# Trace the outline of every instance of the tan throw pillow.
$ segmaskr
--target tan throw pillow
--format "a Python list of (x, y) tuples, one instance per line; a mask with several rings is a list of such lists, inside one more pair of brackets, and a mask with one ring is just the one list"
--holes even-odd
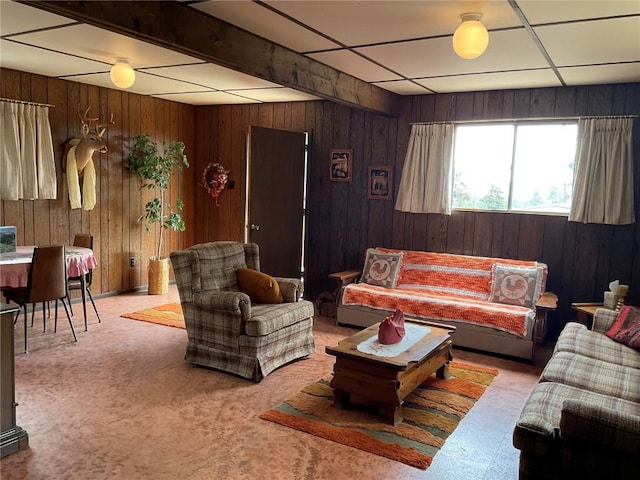
[(536, 267), (519, 267), (510, 265), (494, 264), (492, 268), (491, 290), (489, 301), (499, 303), (517, 305), (532, 308), (537, 300), (538, 294), (537, 290), (538, 284), (539, 269)]
[(387, 253), (378, 251), (370, 248), (367, 252), (363, 271), (361, 281), (368, 284), (380, 286), (395, 289), (402, 258), (402, 253)]
[(251, 300), (260, 303), (283, 303), (283, 298), (278, 283), (274, 278), (264, 273), (252, 269), (240, 268), (237, 271), (238, 284), (241, 291), (249, 296)]

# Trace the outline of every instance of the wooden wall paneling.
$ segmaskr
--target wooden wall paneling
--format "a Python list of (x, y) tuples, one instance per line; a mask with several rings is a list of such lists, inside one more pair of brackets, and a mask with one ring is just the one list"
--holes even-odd
[(107, 218), (107, 223), (103, 231), (108, 233), (109, 276), (108, 291), (121, 291), (123, 287), (123, 271), (124, 267), (123, 242), (123, 190), (122, 129), (122, 90), (104, 89), (101, 92), (101, 105), (105, 107), (100, 109), (101, 115), (113, 113), (115, 125), (110, 126), (106, 133), (109, 151), (106, 160), (102, 157), (102, 163), (107, 163), (106, 174), (107, 182), (102, 184), (107, 186), (108, 209)]
[(552, 88), (539, 88), (531, 90), (531, 99), (529, 111), (529, 115), (532, 117), (548, 117), (553, 116), (555, 108), (555, 101), (556, 89)]
[[(64, 156), (64, 143), (73, 138), (81, 138), (82, 132), (81, 122), (79, 115), (83, 114), (87, 107), (87, 85), (73, 82), (70, 82), (66, 85), (67, 89), (67, 112), (66, 110), (67, 122), (62, 125), (66, 126), (66, 133), (61, 135), (64, 139), (59, 149), (60, 155), (56, 156), (61, 167), (64, 165), (64, 172), (60, 177), (59, 188), (64, 188), (64, 193), (59, 197), (64, 201), (66, 206), (69, 210), (69, 235), (68, 240), (72, 242), (75, 234), (85, 232), (83, 225), (83, 220), (86, 219), (88, 224), (89, 213), (82, 208), (76, 209), (71, 209), (68, 194), (68, 190), (66, 166), (66, 159)], [(100, 152), (94, 153), (96, 172), (100, 171), (98, 165)], [(89, 116), (94, 118), (100, 114), (94, 109), (89, 112)], [(109, 133), (105, 133), (105, 143), (107, 140)], [(96, 204), (99, 198), (96, 190)], [(83, 177), (79, 177), (79, 181), (82, 182)], [(81, 182), (81, 193), (83, 191)], [(63, 126), (60, 131), (64, 130)]]
[(561, 117), (571, 116), (575, 114), (577, 91), (577, 87), (564, 87), (556, 90), (554, 110), (554, 116)]
[[(56, 169), (58, 192), (58, 198), (50, 201), (49, 228), (42, 229), (36, 228), (36, 244), (67, 244), (70, 236), (69, 219), (69, 213), (70, 207), (66, 185), (66, 177), (62, 173), (60, 169)], [(54, 155), (60, 157), (62, 146), (67, 136), (66, 126), (69, 120), (67, 114), (67, 88), (68, 84), (66, 81), (53, 78), (47, 78), (47, 88), (49, 96), (49, 103), (56, 106), (50, 110), (50, 124), (52, 124), (52, 140), (54, 147)]]
[[(473, 92), (473, 108), (472, 119), (483, 119), (487, 106), (489, 96), (487, 92)], [(456, 106), (456, 117), (458, 113)]]
[[(156, 128), (156, 113), (155, 108), (156, 100), (152, 97), (143, 96), (141, 100), (141, 113), (140, 132), (135, 132), (134, 135), (141, 133), (147, 133), (150, 139), (157, 141)], [(138, 223), (137, 226), (140, 233), (142, 242), (141, 260), (142, 276), (146, 286), (148, 283), (148, 273), (149, 257), (155, 254), (155, 233), (147, 233), (143, 223)], [(138, 216), (143, 214), (145, 205), (154, 195), (151, 190), (141, 189), (139, 199)], [(140, 186), (143, 182), (136, 177), (136, 181)]]
[[(130, 287), (146, 284), (146, 268), (143, 268), (146, 261), (146, 255), (143, 255), (143, 247), (140, 226), (137, 221), (141, 212), (140, 189), (140, 181), (131, 174), (127, 167), (126, 158), (130, 151), (133, 137), (142, 131), (142, 97), (138, 95), (129, 95), (128, 109), (127, 114), (128, 119), (127, 126), (123, 126), (123, 150), (125, 161), (123, 171), (128, 185), (129, 195), (127, 205), (127, 214), (124, 220), (129, 232), (129, 244), (125, 254), (125, 258), (135, 257), (135, 267), (129, 267), (129, 283)], [(143, 231), (142, 235), (147, 235)]]
[(133, 96), (127, 92), (123, 92), (122, 97), (120, 121), (121, 126), (119, 131), (120, 133), (118, 141), (120, 152), (121, 165), (120, 172), (122, 180), (122, 206), (121, 215), (122, 230), (123, 232), (121, 250), (122, 262), (122, 290), (127, 291), (132, 289), (135, 284), (132, 283), (132, 270), (135, 270), (130, 265), (131, 248), (132, 238), (135, 234), (135, 229), (132, 233), (130, 220), (131, 208), (131, 189), (132, 179), (127, 168), (127, 158), (129, 151), (129, 135), (131, 118), (129, 104)]
[(481, 213), (473, 212), (464, 212), (464, 227), (462, 253), (465, 255), (473, 255), (473, 250), (475, 233), (476, 219)]
[(529, 114), (531, 102), (531, 90), (525, 89), (521, 90), (514, 90), (513, 106), (513, 110), (512, 114), (514, 118), (524, 118), (529, 117)]
[[(23, 200), (3, 200), (3, 213), (2, 224), (7, 225), (16, 226), (17, 232), (17, 241), (19, 245), (23, 245), (27, 244), (27, 239), (33, 242), (33, 232), (32, 228), (25, 236), (26, 228), (25, 222)], [(22, 92), (21, 73), (13, 70), (2, 70), (2, 80), (0, 83), (2, 90), (2, 96), (6, 98), (20, 100), (28, 100), (28, 98), (24, 98)]]
[(576, 103), (574, 115), (579, 116), (584, 116), (588, 115), (589, 109), (589, 99), (591, 88), (586, 86), (577, 87), (576, 96)]
[(588, 115), (612, 115), (613, 99), (613, 91), (610, 86), (602, 85), (594, 86), (589, 89), (587, 112)]
[[(94, 235), (94, 255), (96, 250), (100, 253), (101, 245), (99, 245), (102, 234), (102, 224), (101, 219), (102, 215), (102, 211), (105, 207), (101, 188), (102, 184), (99, 177), (102, 166), (102, 162), (108, 162), (108, 154), (101, 154), (97, 152), (93, 155), (95, 171), (96, 169), (96, 205), (94, 209), (83, 216), (83, 221), (86, 220), (87, 224), (87, 228), (84, 232)], [(78, 117), (78, 109), (86, 108), (92, 106), (90, 113), (94, 112), (100, 115), (99, 108), (100, 87), (85, 85), (81, 85), (79, 102), (74, 105), (70, 103), (67, 109), (68, 115), (68, 122), (69, 128), (72, 124), (76, 130), (72, 136), (70, 128), (67, 137), (71, 137), (76, 135), (80, 135), (82, 131), (81, 123)], [(66, 204), (70, 209), (70, 204), (67, 191), (64, 200)], [(65, 175), (62, 180), (65, 190), (67, 181)], [(108, 138), (109, 133), (105, 132), (106, 138)], [(106, 111), (104, 115), (109, 115)]]
[[(575, 273), (574, 268), (576, 261), (575, 251), (576, 247), (578, 232), (578, 224), (574, 222), (565, 222), (562, 249), (562, 265), (560, 274), (562, 278), (560, 286), (555, 293), (559, 296), (559, 307), (560, 312), (566, 312), (570, 315), (559, 317), (562, 318), (575, 318), (575, 312), (570, 312), (570, 303), (583, 301), (574, 295), (575, 287)], [(550, 275), (556, 275), (550, 271)]]
[(285, 118), (284, 103), (278, 103), (273, 105), (273, 128), (278, 129), (286, 129), (285, 122)]
[(492, 212), (490, 214), (492, 218), (491, 243), (489, 252), (490, 252), (489, 256), (494, 257), (501, 257), (503, 250), (503, 237), (505, 216), (506, 214), (498, 212)]
[(446, 252), (446, 241), (449, 216), (441, 214), (427, 214), (426, 251), (435, 252)]
[(543, 239), (542, 238), (543, 247), (541, 257), (537, 260), (547, 264), (548, 268), (547, 289), (548, 290), (558, 294), (562, 285), (563, 257), (565, 225), (567, 224), (567, 218), (559, 216), (544, 216)]
[(524, 260), (534, 260), (538, 261), (542, 258), (543, 248), (544, 228), (545, 224), (543, 216), (538, 215), (522, 214), (520, 218), (518, 246), (518, 258)]
[[(411, 127), (407, 121), (397, 122), (398, 128), (396, 147), (396, 167), (394, 173), (394, 197), (393, 201), (394, 207), (399, 194), (400, 188), (399, 188), (409, 141)], [(405, 234), (405, 222), (407, 214), (398, 210), (394, 210), (392, 229), (393, 229), (392, 248), (399, 248), (404, 244)], [(411, 106), (412, 105), (410, 97), (403, 97), (399, 104), (399, 118), (410, 118)]]
[(494, 213), (485, 212), (475, 214), (475, 225), (473, 231), (472, 255), (490, 257), (491, 253), (493, 226)]
[(594, 262), (596, 264), (595, 273), (592, 283), (592, 290), (589, 295), (593, 298), (600, 298), (602, 301), (602, 292), (606, 290), (610, 281), (613, 279), (610, 274), (611, 262), (615, 254), (612, 253), (614, 231), (615, 227), (611, 225), (602, 225), (599, 240), (597, 244), (597, 253)]
[[(173, 141), (184, 141), (179, 136), (178, 126), (179, 108), (179, 103), (168, 101), (164, 101), (165, 115), (165, 122), (167, 130), (167, 145)], [(171, 182), (169, 186), (169, 196), (168, 201), (175, 210), (176, 207), (176, 200), (181, 197), (180, 193), (181, 187), (184, 183), (184, 171), (186, 167), (181, 170), (176, 168), (174, 170)], [(183, 234), (181, 232), (168, 229), (166, 231), (166, 245), (165, 252), (167, 256), (172, 252), (179, 249), (180, 238)], [(170, 278), (173, 278), (173, 272), (170, 267)]]
[(464, 247), (465, 219), (465, 212), (459, 210), (457, 211), (453, 211), (449, 219), (448, 223), (446, 245), (446, 252), (456, 254), (462, 254)]
[(394, 184), (396, 176), (400, 174), (396, 167), (397, 163), (396, 150), (395, 145), (397, 144), (398, 132), (398, 123), (397, 118), (391, 117), (383, 117), (385, 122), (385, 128), (388, 133), (386, 138), (385, 153), (387, 164), (392, 167), (392, 181), (389, 186), (391, 190), (391, 199), (384, 202), (384, 245), (390, 248), (393, 242), (393, 219), (395, 211), (394, 208), (396, 198), (394, 194), (395, 193)]
[(259, 117), (257, 125), (269, 128), (273, 128), (274, 104), (270, 103), (263, 103), (258, 105)]
[[(373, 132), (370, 151), (368, 147), (367, 150), (367, 167), (360, 170), (367, 175), (369, 166), (389, 165), (387, 153), (388, 131), (388, 126), (384, 117), (377, 115), (372, 115), (372, 124)], [(390, 234), (389, 237), (389, 243), (385, 243), (385, 208), (388, 201), (384, 200), (371, 200), (367, 199), (366, 201), (369, 207), (369, 229), (368, 238), (370, 246), (390, 246)], [(369, 186), (369, 180), (367, 176), (365, 183), (365, 189), (362, 193), (366, 199)]]
[(230, 171), (228, 179), (234, 182), (234, 188), (225, 190), (219, 198), (219, 202), (225, 202), (229, 204), (230, 214), (230, 218), (238, 218), (243, 219), (239, 222), (231, 222), (229, 229), (229, 239), (243, 242), (245, 233), (244, 224), (245, 198), (245, 175), (247, 126), (249, 110), (247, 106), (237, 107), (232, 110), (231, 148), (230, 157), (226, 162), (222, 162), (223, 166)]
[[(367, 171), (363, 168), (354, 168), (352, 181), (347, 193), (346, 225), (348, 230), (346, 240), (348, 244), (345, 254), (344, 263), (341, 269), (358, 269), (362, 267), (362, 257), (367, 246), (367, 231), (362, 226), (363, 213), (368, 211), (370, 200), (367, 199)], [(351, 109), (351, 121), (350, 144), (359, 157), (365, 156), (365, 119), (367, 115), (363, 110)], [(358, 160), (363, 161), (364, 157)]]
[[(331, 197), (331, 206), (332, 210), (331, 221), (331, 235), (330, 240), (331, 248), (329, 254), (329, 266), (332, 271), (342, 270), (346, 259), (347, 244), (349, 240), (347, 236), (348, 229), (345, 209), (348, 208), (348, 192), (353, 186), (353, 170), (362, 168), (366, 163), (366, 153), (354, 151), (352, 161), (352, 182), (332, 182)], [(332, 131), (333, 145), (326, 149), (326, 160), (328, 169), (328, 162), (329, 148), (352, 148), (350, 135), (351, 121), (350, 108), (344, 105), (336, 104), (333, 111)], [(334, 208), (336, 214), (332, 213)]]
[(436, 95), (434, 110), (434, 121), (452, 121), (457, 119), (457, 94), (450, 94), (442, 94)]
[(504, 96), (504, 91), (494, 91), (496, 90), (487, 92), (487, 100), (483, 116), (484, 119), (498, 119), (503, 118)]
[(598, 244), (601, 236), (602, 226), (594, 224), (579, 224), (577, 231), (575, 248), (574, 253), (574, 280), (573, 278), (574, 297), (573, 301), (590, 301), (593, 294), (594, 283), (596, 278), (598, 259)]
[[(219, 140), (218, 147), (218, 155), (220, 159), (230, 159), (235, 168), (237, 159), (233, 158), (231, 140), (232, 125), (231, 106), (220, 106), (218, 112), (219, 116), (218, 123), (218, 136)], [(231, 239), (231, 231), (230, 227), (231, 219), (231, 204), (228, 202), (219, 202), (219, 206), (215, 206), (215, 200), (211, 199), (210, 204), (211, 214), (217, 216), (217, 224), (220, 228), (215, 232), (213, 232), (213, 239), (218, 240), (227, 240)], [(262, 104), (260, 108), (262, 111)]]
[(502, 118), (513, 118), (514, 114), (515, 90), (508, 90), (504, 92), (503, 101), (503, 105)]
[(515, 259), (519, 258), (518, 246), (519, 244), (520, 220), (522, 215), (518, 214), (505, 214), (504, 221), (502, 252), (499, 256), (504, 258)]
[(287, 129), (303, 132), (309, 130), (306, 126), (306, 104), (311, 102), (291, 102), (285, 104), (284, 128)]

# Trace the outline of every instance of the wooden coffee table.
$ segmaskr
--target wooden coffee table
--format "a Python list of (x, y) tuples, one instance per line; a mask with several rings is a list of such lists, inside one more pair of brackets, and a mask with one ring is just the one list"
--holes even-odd
[(438, 378), (448, 378), (448, 365), (452, 358), (452, 347), (451, 334), (455, 331), (455, 327), (437, 324), (413, 323), (424, 330), (424, 335), (406, 350), (391, 357), (386, 357), (358, 351), (358, 345), (378, 335), (379, 322), (343, 340), (333, 347), (327, 345), (326, 353), (336, 356), (333, 379), (330, 384), (334, 391), (335, 404), (341, 408), (348, 408), (351, 402), (352, 396), (375, 402), (378, 406), (378, 410), (395, 426), (402, 421), (402, 403), (407, 396), (435, 372)]

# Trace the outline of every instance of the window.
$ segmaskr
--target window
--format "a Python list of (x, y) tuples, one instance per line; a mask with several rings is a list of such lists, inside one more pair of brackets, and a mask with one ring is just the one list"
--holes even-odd
[(453, 208), (569, 214), (571, 201), (574, 161), (577, 142), (577, 121), (558, 123), (534, 123), (530, 122), (457, 125), (455, 130), (454, 149)]

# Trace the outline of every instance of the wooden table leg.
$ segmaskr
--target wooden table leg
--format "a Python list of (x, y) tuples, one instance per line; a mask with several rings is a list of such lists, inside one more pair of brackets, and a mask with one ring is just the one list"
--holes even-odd
[(378, 410), (393, 426), (397, 426), (398, 424), (402, 423), (403, 419), (402, 408), (402, 404), (397, 406), (393, 405), (385, 404), (379, 404)]
[(334, 389), (334, 405), (342, 409), (347, 409), (350, 405), (350, 393), (339, 389)]

